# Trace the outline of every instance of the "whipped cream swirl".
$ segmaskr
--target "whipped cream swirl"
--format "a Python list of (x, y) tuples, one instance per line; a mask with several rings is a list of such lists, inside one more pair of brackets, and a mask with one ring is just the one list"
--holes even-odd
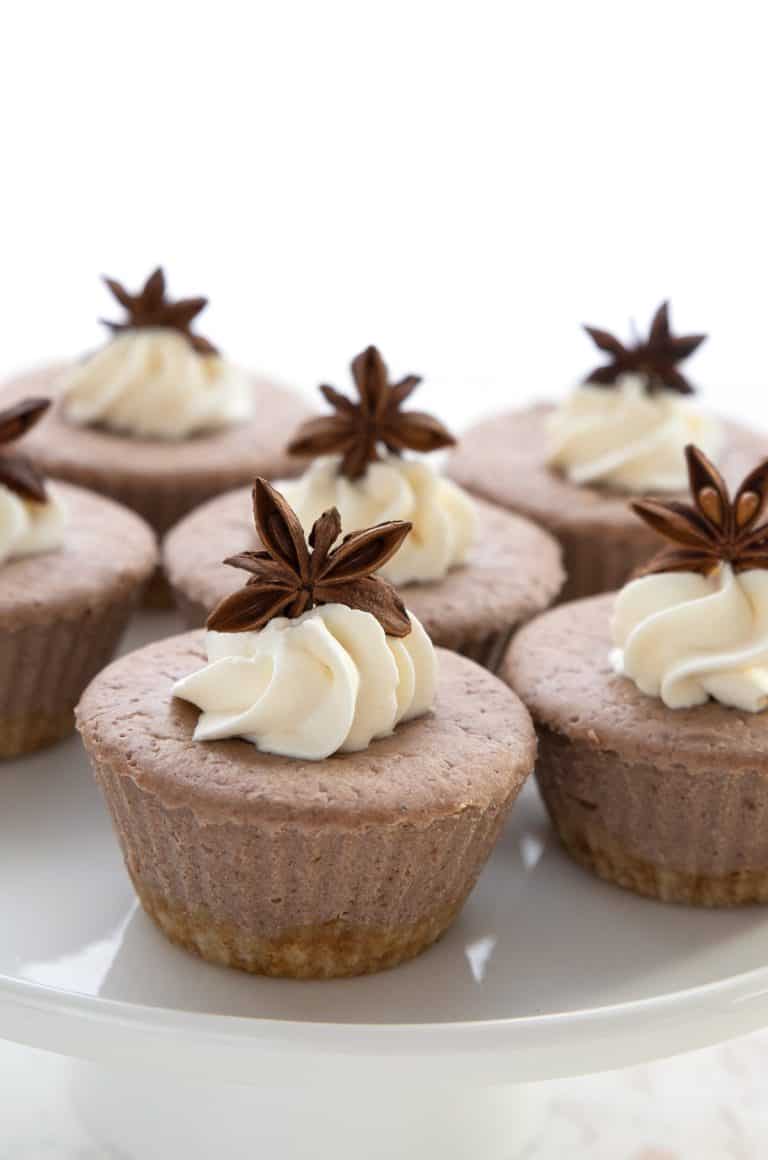
[(316, 459), (299, 479), (279, 482), (276, 486), (296, 512), (303, 526), (310, 527), (323, 512), (334, 505), (339, 510), (343, 526), (350, 531), (392, 520), (410, 521), (414, 527), (401, 548), (379, 573), (395, 585), (441, 580), (451, 568), (465, 561), (475, 533), (475, 513), (471, 500), (458, 486), (441, 476), (426, 461), (392, 456), (370, 464), (360, 479), (351, 480), (339, 473), (340, 457), (330, 456)]
[(264, 751), (305, 760), (322, 760), (337, 751), (350, 752), (366, 749), (372, 740), (390, 735), (397, 724), (428, 712), (434, 700), (437, 670), (434, 648), (419, 621), (410, 615), (412, 631), (403, 638), (388, 637), (373, 615), (337, 603), (312, 609), (296, 619), (274, 618), (260, 631), (236, 633), (206, 632), (207, 666), (175, 683), (173, 694), (196, 705), (202, 710), (193, 736), (197, 741), (240, 737)]
[(664, 389), (648, 394), (641, 376), (629, 374), (622, 376), (614, 387), (603, 387), (586, 384), (578, 387), (549, 419), (550, 449), (548, 463), (562, 471), (570, 482), (581, 485), (602, 484), (637, 493), (652, 491), (683, 490), (688, 486), (683, 450), (687, 444), (694, 443), (711, 458), (716, 458), (722, 446), (723, 438), (720, 423), (677, 392)]
[(643, 694), (660, 697), (670, 709), (686, 708), (705, 703), (710, 696), (722, 704), (750, 712), (760, 712), (768, 706), (768, 570), (756, 569), (737, 573), (725, 562), (708, 576), (690, 572), (654, 574), (631, 581), (617, 596), (612, 625), (615, 646), (610, 658), (616, 671), (632, 679)]
[(43, 503), (21, 497), (5, 485), (0, 485), (0, 563), (25, 556), (45, 553), (60, 547), (64, 541), (67, 515), (64, 503), (53, 488), (47, 486), (47, 500)]
[(79, 425), (100, 426), (132, 436), (180, 440), (200, 432), (220, 428), (249, 418), (252, 412), (252, 394), (247, 375), (218, 355), (198, 353), (184, 336), (175, 330), (163, 328), (138, 328), (121, 333), (102, 348), (67, 373), (63, 381), (64, 412), (69, 420)]

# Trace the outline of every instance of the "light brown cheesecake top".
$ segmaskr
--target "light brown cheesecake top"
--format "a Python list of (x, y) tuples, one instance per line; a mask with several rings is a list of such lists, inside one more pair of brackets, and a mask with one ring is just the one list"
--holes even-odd
[(35, 429), (25, 437), (24, 452), (49, 475), (67, 477), (71, 468), (77, 468), (79, 480), (87, 484), (89, 471), (97, 481), (105, 473), (126, 484), (133, 480), (144, 482), (154, 477), (161, 481), (210, 478), (215, 493), (261, 474), (267, 477), (296, 474), (298, 463), (286, 454), (285, 445), (296, 427), (311, 411), (297, 392), (253, 376), (254, 407), (251, 420), (186, 439), (170, 440), (131, 437), (96, 427), (81, 426), (66, 420), (61, 406), (59, 381), (65, 369), (64, 365), (43, 367), (0, 386), (0, 406), (34, 394), (54, 398), (54, 404)]
[[(402, 598), (430, 634), (449, 647), (469, 639), (509, 628), (551, 604), (564, 579), (558, 546), (550, 535), (526, 520), (487, 503), (477, 501), (477, 538), (470, 550), (467, 564), (452, 570), (440, 581), (399, 586)], [(221, 561), (248, 547), (258, 547), (251, 511), (251, 498), (249, 490), (237, 490), (208, 502), (180, 522), (166, 537), (163, 551), (165, 568), (172, 586), (182, 591), (187, 600), (199, 606), (202, 616), (242, 584), (240, 575)]]
[(536, 723), (601, 752), (615, 751), (622, 761), (653, 764), (656, 768), (696, 773), (718, 769), (724, 774), (765, 770), (768, 763), (768, 712), (754, 714), (722, 706), (714, 701), (689, 709), (668, 709), (660, 699), (642, 694), (631, 679), (615, 674), (610, 663), (610, 619), (615, 593), (567, 603), (539, 617), (522, 630), (513, 641), (500, 673), (528, 706)]
[(263, 753), (245, 740), (195, 742), (191, 737), (199, 711), (170, 695), (174, 681), (198, 668), (204, 660), (203, 633), (193, 632), (158, 642), (111, 663), (88, 687), (77, 710), (78, 727), (93, 761), (133, 780), (142, 790), (156, 795), (167, 808), (191, 808), (200, 819), (211, 823), (261, 821), (363, 825), (369, 822), (421, 825), (460, 811), (506, 804), (533, 767), (536, 743), (530, 717), (516, 696), (499, 680), (468, 659), (439, 649), (440, 676), (435, 711), (398, 727), (392, 736), (373, 742), (368, 749), (312, 762)]
[(0, 564), (0, 629), (4, 630), (79, 615), (86, 606), (96, 607), (115, 598), (123, 588), (128, 595), (152, 574), (157, 562), (157, 548), (154, 533), (140, 517), (113, 501), (72, 485), (48, 482), (61, 497), (69, 514), (62, 546), (49, 552), (12, 559)]
[[(470, 491), (541, 522), (557, 534), (559, 529), (612, 529), (648, 541), (650, 554), (658, 540), (636, 518), (629, 509), (630, 495), (605, 488), (573, 484), (547, 465), (548, 446), (547, 419), (554, 409), (548, 404), (501, 414), (478, 424), (465, 432), (448, 465), (448, 475)], [(730, 485), (738, 483), (757, 461), (768, 454), (768, 433), (760, 433), (731, 422), (722, 422), (726, 445), (717, 462)], [(666, 498), (685, 498), (686, 493), (667, 493)]]

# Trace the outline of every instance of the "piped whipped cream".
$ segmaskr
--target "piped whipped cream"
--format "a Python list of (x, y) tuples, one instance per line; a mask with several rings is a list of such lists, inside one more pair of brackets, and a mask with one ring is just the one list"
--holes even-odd
[(247, 374), (217, 354), (203, 354), (196, 351), (184, 335), (173, 329), (147, 327), (125, 331), (67, 373), (63, 382), (64, 411), (69, 420), (79, 425), (100, 426), (132, 436), (181, 440), (203, 431), (218, 429), (249, 418), (253, 409), (252, 394)]
[(296, 512), (303, 526), (307, 529), (327, 508), (338, 507), (344, 529), (351, 531), (391, 520), (403, 520), (412, 522), (412, 531), (398, 552), (381, 570), (380, 575), (396, 585), (442, 579), (450, 569), (465, 561), (475, 533), (476, 517), (472, 502), (463, 490), (439, 474), (426, 461), (392, 456), (370, 464), (360, 479), (350, 480), (339, 473), (340, 456), (329, 456), (316, 459), (299, 479), (280, 482), (276, 485)]
[(720, 423), (679, 392), (665, 389), (648, 393), (641, 375), (622, 375), (615, 386), (604, 387), (587, 384), (577, 387), (549, 419), (550, 448), (548, 462), (562, 471), (570, 482), (581, 485), (602, 484), (637, 493), (682, 490), (687, 487), (687, 475), (683, 451), (687, 444), (694, 443), (711, 458), (716, 458), (724, 442)]
[(321, 760), (338, 751), (351, 752), (366, 749), (372, 740), (390, 735), (398, 724), (426, 713), (433, 704), (437, 674), (436, 657), (430, 639), (417, 619), (411, 615), (412, 632), (401, 638), (388, 637), (373, 615), (335, 603), (313, 608), (296, 619), (274, 618), (260, 631), (236, 633), (206, 632), (207, 666), (177, 682), (172, 692), (202, 709), (193, 737), (202, 741), (239, 737), (256, 745), (260, 750), (304, 760)]
[(5, 485), (0, 485), (0, 564), (20, 557), (44, 553), (61, 547), (64, 541), (67, 518), (66, 506), (50, 483), (47, 488), (47, 500), (43, 503), (21, 497)]
[(616, 647), (610, 656), (615, 671), (632, 679), (643, 694), (658, 697), (672, 710), (703, 704), (710, 697), (727, 706), (756, 713), (768, 707), (768, 570), (756, 569), (737, 573), (725, 562), (708, 576), (690, 572), (657, 573), (631, 581), (618, 593), (612, 623), (613, 640)]

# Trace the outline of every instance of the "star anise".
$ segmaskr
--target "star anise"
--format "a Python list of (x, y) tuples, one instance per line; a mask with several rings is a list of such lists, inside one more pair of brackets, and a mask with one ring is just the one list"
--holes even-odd
[(44, 478), (27, 457), (22, 455), (5, 453), (4, 446), (18, 439), (37, 423), (50, 405), (50, 400), (42, 398), (28, 398), (0, 412), (0, 483), (21, 497), (42, 503), (47, 499)]
[(291, 455), (315, 457), (330, 454), (342, 455), (340, 473), (351, 479), (362, 477), (368, 464), (379, 459), (379, 445), (383, 444), (391, 453), (400, 454), (407, 449), (422, 452), (429, 452), (455, 444), (455, 439), (440, 421), (425, 412), (401, 410), (402, 405), (422, 380), (412, 374), (393, 384), (389, 384), (387, 367), (376, 347), (370, 346), (352, 361), (351, 370), (360, 401), (354, 402), (331, 386), (321, 385), (320, 391), (336, 413), (307, 420), (287, 448)]
[(657, 310), (652, 320), (647, 340), (638, 339), (633, 346), (626, 346), (607, 331), (587, 326), (583, 327), (599, 348), (611, 356), (611, 362), (592, 371), (585, 379), (585, 383), (601, 386), (613, 386), (623, 374), (632, 373), (644, 377), (647, 392), (651, 394), (662, 389), (675, 390), (684, 395), (693, 393), (695, 389), (679, 370), (676, 365), (691, 355), (705, 339), (706, 335), (673, 336), (670, 331), (668, 302), (664, 302)]
[(215, 354), (218, 350), (205, 338), (190, 331), (192, 321), (207, 305), (208, 299), (204, 297), (187, 298), (173, 302), (166, 295), (166, 284), (163, 269), (159, 266), (146, 280), (142, 289), (138, 294), (132, 295), (116, 280), (104, 276), (104, 282), (117, 300), (129, 314), (127, 320), (122, 322), (101, 321), (115, 334), (130, 329), (153, 328), (169, 328), (179, 331), (197, 352), (203, 354)]
[(764, 461), (744, 479), (732, 501), (725, 481), (710, 460), (695, 446), (689, 445), (685, 450), (693, 505), (675, 501), (639, 500), (631, 504), (635, 513), (649, 525), (676, 545), (664, 549), (639, 571), (639, 576), (672, 571), (692, 571), (707, 575), (723, 562), (729, 563), (736, 572), (768, 568), (768, 522), (757, 523), (768, 499), (768, 460)]
[(393, 587), (374, 573), (394, 555), (411, 529), (411, 523), (393, 521), (349, 534), (334, 550), (333, 546), (341, 532), (341, 520), (337, 508), (328, 509), (315, 523), (309, 537), (309, 548), (300, 521), (283, 496), (265, 480), (258, 477), (253, 488), (253, 506), (256, 528), (265, 551), (246, 551), (223, 561), (252, 574), (243, 588), (221, 601), (208, 618), (207, 628), (223, 633), (260, 630), (275, 616), (294, 618), (316, 605), (338, 603), (373, 614), (389, 636), (403, 637), (412, 629), (404, 605)]

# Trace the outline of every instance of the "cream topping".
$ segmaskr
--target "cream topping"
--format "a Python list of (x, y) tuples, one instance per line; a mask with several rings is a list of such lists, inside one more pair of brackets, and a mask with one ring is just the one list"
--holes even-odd
[(660, 697), (669, 708), (686, 708), (704, 703), (710, 697), (727, 706), (756, 713), (768, 707), (768, 570), (756, 569), (735, 574), (729, 564), (722, 564), (708, 577), (692, 572), (654, 574), (631, 581), (617, 595), (612, 625), (615, 648), (610, 657), (616, 671), (632, 679), (643, 694)]
[(437, 670), (436, 657), (430, 640), (417, 618), (410, 616), (412, 631), (403, 638), (388, 637), (374, 616), (337, 603), (312, 609), (296, 619), (274, 618), (260, 631), (236, 633), (206, 632), (207, 665), (176, 683), (172, 692), (202, 709), (193, 737), (201, 741), (240, 737), (264, 751), (305, 760), (322, 760), (337, 751), (350, 752), (366, 749), (372, 740), (390, 735), (397, 724), (428, 712), (434, 700)]
[(47, 487), (47, 501), (42, 503), (22, 497), (4, 485), (0, 485), (0, 563), (20, 557), (48, 552), (60, 547), (64, 543), (67, 518), (65, 505), (50, 483)]
[(395, 585), (440, 580), (452, 568), (465, 561), (475, 533), (476, 516), (472, 502), (462, 489), (440, 475), (425, 461), (391, 456), (370, 464), (361, 479), (350, 480), (339, 473), (340, 457), (330, 456), (316, 459), (299, 479), (280, 482), (276, 485), (296, 512), (303, 526), (308, 528), (327, 508), (338, 507), (343, 527), (350, 531), (392, 520), (410, 521), (414, 527), (401, 548), (379, 573)]
[(183, 439), (202, 431), (220, 428), (249, 418), (252, 412), (252, 395), (247, 375), (217, 354), (202, 354), (195, 351), (186, 337), (175, 330), (162, 328), (140, 328), (123, 332), (66, 374), (63, 384), (65, 415), (76, 424), (101, 426), (136, 437)]
[(582, 485), (601, 483), (637, 493), (652, 491), (683, 490), (688, 486), (683, 449), (693, 442), (711, 458), (716, 458), (723, 444), (721, 425), (680, 393), (665, 389), (649, 394), (641, 377), (627, 374), (621, 377), (615, 387), (603, 387), (586, 384), (576, 388), (550, 418), (549, 427), (550, 444), (549, 464), (563, 471), (569, 482)]

